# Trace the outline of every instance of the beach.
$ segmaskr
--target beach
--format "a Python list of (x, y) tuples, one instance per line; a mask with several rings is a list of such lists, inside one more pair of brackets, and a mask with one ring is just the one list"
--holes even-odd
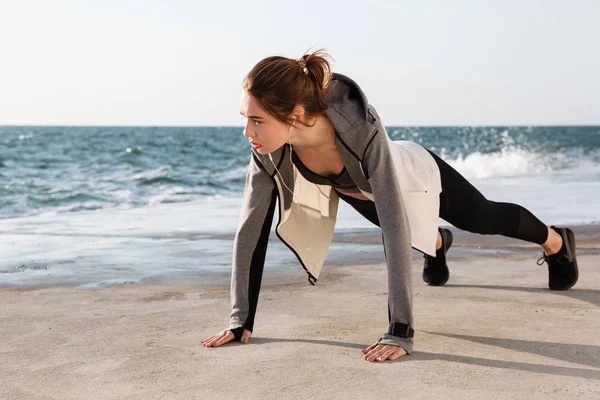
[(423, 255), (413, 249), (415, 353), (394, 361), (368, 363), (360, 351), (377, 341), (388, 330), (387, 273), (380, 231), (346, 204), (340, 204), (333, 241), (316, 287), (311, 285), (293, 253), (271, 231), (253, 336), (248, 344), (231, 343), (219, 348), (204, 348), (201, 341), (228, 327), (230, 311), (230, 283), (233, 240), (238, 224), (248, 163), (248, 144), (239, 127), (0, 127), (0, 177), (0, 337), (0, 399), (337, 399), (366, 399), (396, 396), (421, 399), (600, 399), (600, 202), (600, 131), (598, 127), (395, 127), (387, 132), (393, 140), (414, 140), (441, 155), (490, 200), (516, 203), (530, 210), (547, 225), (570, 226), (576, 234), (580, 277), (576, 287), (563, 293), (547, 290), (548, 266), (535, 264), (542, 252), (537, 245), (501, 236), (475, 235), (452, 228), (454, 243), (448, 254), (451, 277), (444, 287), (429, 287), (422, 282)]
[[(547, 290), (547, 267), (535, 265), (541, 251), (534, 245), (498, 236), (475, 235), (455, 230), (455, 242), (448, 256), (451, 278), (444, 287), (430, 287), (421, 282), (422, 258), (415, 254), (413, 260), (415, 335), (415, 353), (393, 361), (365, 362), (360, 351), (376, 341), (388, 328), (386, 266), (380, 256), (363, 257), (361, 263), (328, 261), (316, 286), (309, 285), (301, 267), (284, 274), (266, 266), (252, 339), (246, 345), (236, 341), (218, 348), (204, 348), (199, 342), (227, 327), (229, 312), (229, 283), (227, 273), (208, 281), (160, 281), (82, 290), (63, 285), (1, 288), (0, 399), (279, 399), (283, 398), (344, 399), (382, 398), (392, 396), (420, 399), (598, 399), (600, 393), (600, 229), (595, 225), (574, 227), (578, 240), (579, 281), (573, 289), (559, 293)], [(335, 241), (356, 246), (354, 254), (361, 255), (361, 246), (378, 243), (381, 234), (375, 230), (336, 235)]]

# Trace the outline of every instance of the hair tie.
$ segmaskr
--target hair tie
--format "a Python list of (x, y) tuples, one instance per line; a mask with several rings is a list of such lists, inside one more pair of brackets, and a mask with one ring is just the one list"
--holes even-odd
[(306, 62), (304, 58), (303, 57), (295, 60), (299, 64), (303, 71), (305, 75), (308, 75), (308, 70), (306, 66)]

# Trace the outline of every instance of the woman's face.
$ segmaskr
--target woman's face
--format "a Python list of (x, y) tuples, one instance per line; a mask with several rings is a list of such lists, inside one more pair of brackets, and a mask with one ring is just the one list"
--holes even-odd
[(288, 133), (290, 125), (282, 122), (278, 120), (262, 109), (252, 96), (249, 95), (246, 90), (243, 89), (240, 104), (240, 113), (246, 120), (244, 128), (243, 135), (248, 138), (253, 148), (262, 154), (268, 154), (278, 149), (288, 141)]

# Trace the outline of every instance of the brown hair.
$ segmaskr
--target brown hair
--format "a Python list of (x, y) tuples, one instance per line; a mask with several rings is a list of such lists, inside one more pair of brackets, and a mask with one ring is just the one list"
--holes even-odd
[(321, 48), (309, 54), (305, 53), (302, 57), (308, 73), (304, 73), (302, 64), (294, 59), (278, 56), (267, 57), (258, 62), (245, 77), (241, 87), (248, 92), (261, 106), (265, 110), (279, 120), (285, 123), (291, 123), (290, 115), (296, 105), (302, 105), (305, 110), (305, 116), (309, 118), (322, 114), (328, 107), (328, 102), (326, 98), (326, 89), (332, 76), (331, 66), (327, 58), (334, 59)]

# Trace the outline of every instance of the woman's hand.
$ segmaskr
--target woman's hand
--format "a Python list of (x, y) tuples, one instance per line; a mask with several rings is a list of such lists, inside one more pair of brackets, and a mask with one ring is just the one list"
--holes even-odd
[(407, 353), (406, 350), (400, 346), (381, 344), (376, 343), (361, 351), (364, 355), (363, 354), (363, 359), (369, 361), (375, 361), (382, 362), (387, 359), (394, 360), (408, 354)]
[[(224, 330), (218, 334), (209, 337), (200, 343), (205, 347), (218, 347), (231, 341), (234, 339), (234, 334), (229, 330)], [(242, 343), (248, 343), (252, 334), (249, 330), (245, 329), (244, 330), (241, 340)]]

